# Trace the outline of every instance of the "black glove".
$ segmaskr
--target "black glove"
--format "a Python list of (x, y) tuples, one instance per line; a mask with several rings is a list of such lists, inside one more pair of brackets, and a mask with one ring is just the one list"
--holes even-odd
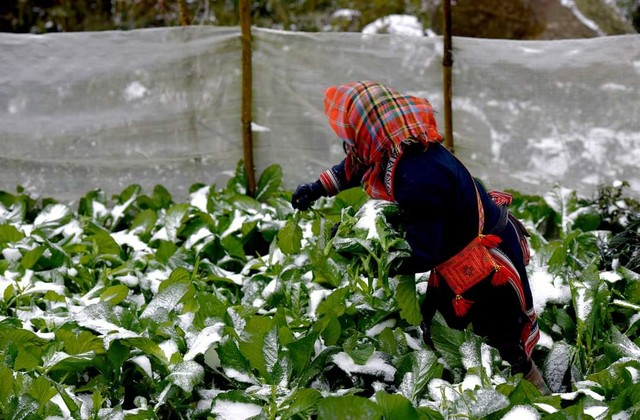
[(305, 210), (309, 209), (313, 203), (319, 198), (327, 194), (319, 180), (313, 183), (307, 183), (299, 185), (293, 194), (292, 199), (292, 205), (294, 209)]

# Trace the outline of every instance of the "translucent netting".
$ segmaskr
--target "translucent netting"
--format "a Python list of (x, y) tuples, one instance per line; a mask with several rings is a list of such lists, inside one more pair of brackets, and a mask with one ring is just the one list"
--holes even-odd
[[(0, 138), (2, 142), (0, 190), (14, 191), (17, 184), (41, 195), (73, 200), (98, 187), (113, 195), (134, 182), (149, 190), (161, 183), (180, 199), (186, 196), (189, 186), (197, 182), (222, 185), (242, 156), (241, 119), (241, 48), (239, 28), (191, 27), (115, 32), (58, 34), (40, 36), (0, 34)], [(640, 35), (563, 41), (515, 41), (454, 38), (453, 118), (456, 153), (491, 188), (509, 188), (541, 195), (556, 183), (589, 196), (599, 184), (628, 179), (635, 197), (640, 194)], [(286, 187), (317, 178), (318, 173), (342, 159), (343, 151), (323, 116), (322, 92), (328, 85), (363, 79), (377, 80), (403, 92), (427, 97), (437, 110), (442, 110), (442, 38), (406, 37), (352, 33), (289, 33), (253, 28), (254, 153), (257, 174), (273, 162), (282, 165)], [(436, 117), (443, 131), (442, 111)]]

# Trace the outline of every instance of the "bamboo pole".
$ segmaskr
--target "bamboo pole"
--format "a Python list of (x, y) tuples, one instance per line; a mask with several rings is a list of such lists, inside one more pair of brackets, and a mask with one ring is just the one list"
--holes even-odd
[(186, 26), (190, 25), (190, 21), (186, 0), (179, 0), (180, 19), (181, 25), (182, 26)]
[(453, 153), (455, 153), (453, 133), (452, 110), (452, 67), (453, 63), (452, 50), (452, 41), (451, 28), (452, 24), (451, 13), (451, 0), (443, 0), (443, 9), (444, 31), (443, 41), (444, 45), (443, 60), (443, 74), (444, 106), (445, 136), (444, 145)]
[(243, 141), (244, 167), (247, 175), (248, 189), (247, 194), (254, 197), (256, 186), (253, 153), (253, 144), (251, 127), (252, 115), (252, 64), (251, 31), (251, 22), (249, 0), (240, 0), (239, 5), (241, 28), (242, 56), (242, 113), (241, 117)]

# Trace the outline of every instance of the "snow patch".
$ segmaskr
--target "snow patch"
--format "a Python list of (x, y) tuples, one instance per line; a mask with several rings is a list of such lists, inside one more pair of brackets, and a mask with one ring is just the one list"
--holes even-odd
[(212, 408), (211, 412), (217, 416), (221, 420), (242, 420), (257, 416), (262, 412), (262, 407), (255, 404), (248, 403), (217, 400)]

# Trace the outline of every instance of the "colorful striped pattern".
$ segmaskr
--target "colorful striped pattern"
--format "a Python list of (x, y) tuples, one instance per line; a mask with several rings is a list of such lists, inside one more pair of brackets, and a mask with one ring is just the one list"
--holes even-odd
[(344, 141), (347, 147), (346, 174), (348, 179), (363, 166), (367, 168), (363, 177), (364, 188), (371, 197), (393, 201), (393, 175), (395, 164), (399, 159), (403, 149), (402, 144), (408, 141), (420, 142), (426, 145), (431, 142), (442, 142), (442, 137), (438, 132), (432, 107), (426, 99), (401, 94), (376, 82), (364, 81), (329, 87), (324, 93), (325, 113), (331, 126), (340, 139)]
[(530, 359), (535, 345), (538, 341), (540, 336), (535, 309), (527, 306), (523, 284), (517, 270), (509, 258), (497, 248), (493, 248), (489, 250), (496, 263), (503, 267), (503, 269), (508, 269), (510, 273), (508, 284), (512, 287), (518, 296), (520, 306), (523, 312), (527, 317), (521, 331), (521, 338), (523, 346), (528, 358)]
[(326, 170), (320, 174), (319, 179), (325, 190), (330, 197), (336, 195), (340, 190), (340, 183), (336, 176), (332, 170)]

